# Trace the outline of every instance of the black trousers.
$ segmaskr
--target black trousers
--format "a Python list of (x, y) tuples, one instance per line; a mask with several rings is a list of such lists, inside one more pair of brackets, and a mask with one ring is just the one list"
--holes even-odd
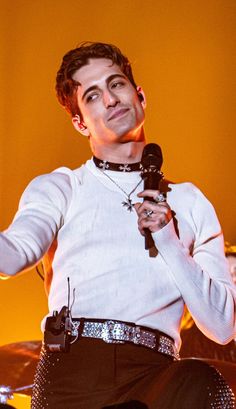
[(205, 363), (198, 360), (186, 360), (174, 361), (170, 358), (147, 348), (130, 344), (107, 344), (101, 340), (83, 338), (73, 343), (69, 353), (52, 352), (48, 353), (42, 348), (39, 364), (36, 372), (31, 409), (109, 409), (113, 408), (144, 409), (229, 409), (234, 408), (233, 394), (219, 373), (212, 367)]

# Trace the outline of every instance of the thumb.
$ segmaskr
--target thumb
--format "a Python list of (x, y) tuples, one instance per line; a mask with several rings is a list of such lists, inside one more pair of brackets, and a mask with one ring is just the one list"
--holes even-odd
[(140, 206), (143, 204), (138, 202), (134, 204), (134, 207), (138, 215), (138, 211), (140, 207)]

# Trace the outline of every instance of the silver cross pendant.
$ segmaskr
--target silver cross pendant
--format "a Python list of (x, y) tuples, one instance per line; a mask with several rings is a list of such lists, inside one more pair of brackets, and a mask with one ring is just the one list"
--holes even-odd
[(131, 199), (129, 198), (126, 199), (126, 200), (122, 202), (122, 206), (126, 208), (127, 210), (131, 212), (132, 210), (133, 212), (133, 208), (134, 204), (133, 204)]

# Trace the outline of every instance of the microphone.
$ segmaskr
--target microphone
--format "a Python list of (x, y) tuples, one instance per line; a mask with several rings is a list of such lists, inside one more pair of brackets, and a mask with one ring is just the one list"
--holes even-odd
[[(163, 158), (162, 153), (160, 146), (154, 143), (149, 143), (144, 147), (142, 155), (141, 162), (142, 167), (141, 176), (144, 181), (144, 190), (149, 189), (159, 190), (159, 186), (160, 182), (163, 177), (163, 173), (160, 170), (163, 162)], [(154, 246), (154, 242), (151, 233), (149, 229), (145, 229), (145, 249), (149, 249)], [(145, 196), (144, 200), (154, 201), (152, 198), (146, 197)]]

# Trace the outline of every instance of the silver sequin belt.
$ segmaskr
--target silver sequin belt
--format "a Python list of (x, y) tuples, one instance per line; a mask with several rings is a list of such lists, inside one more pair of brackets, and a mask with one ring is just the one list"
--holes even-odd
[(166, 335), (158, 331), (144, 328), (131, 323), (127, 323), (113, 320), (105, 320), (107, 321), (99, 320), (73, 319), (73, 323), (72, 336), (79, 336), (100, 339), (107, 343), (116, 343), (123, 344), (127, 342), (146, 347), (171, 357), (175, 360), (179, 360), (179, 354), (172, 339)]

